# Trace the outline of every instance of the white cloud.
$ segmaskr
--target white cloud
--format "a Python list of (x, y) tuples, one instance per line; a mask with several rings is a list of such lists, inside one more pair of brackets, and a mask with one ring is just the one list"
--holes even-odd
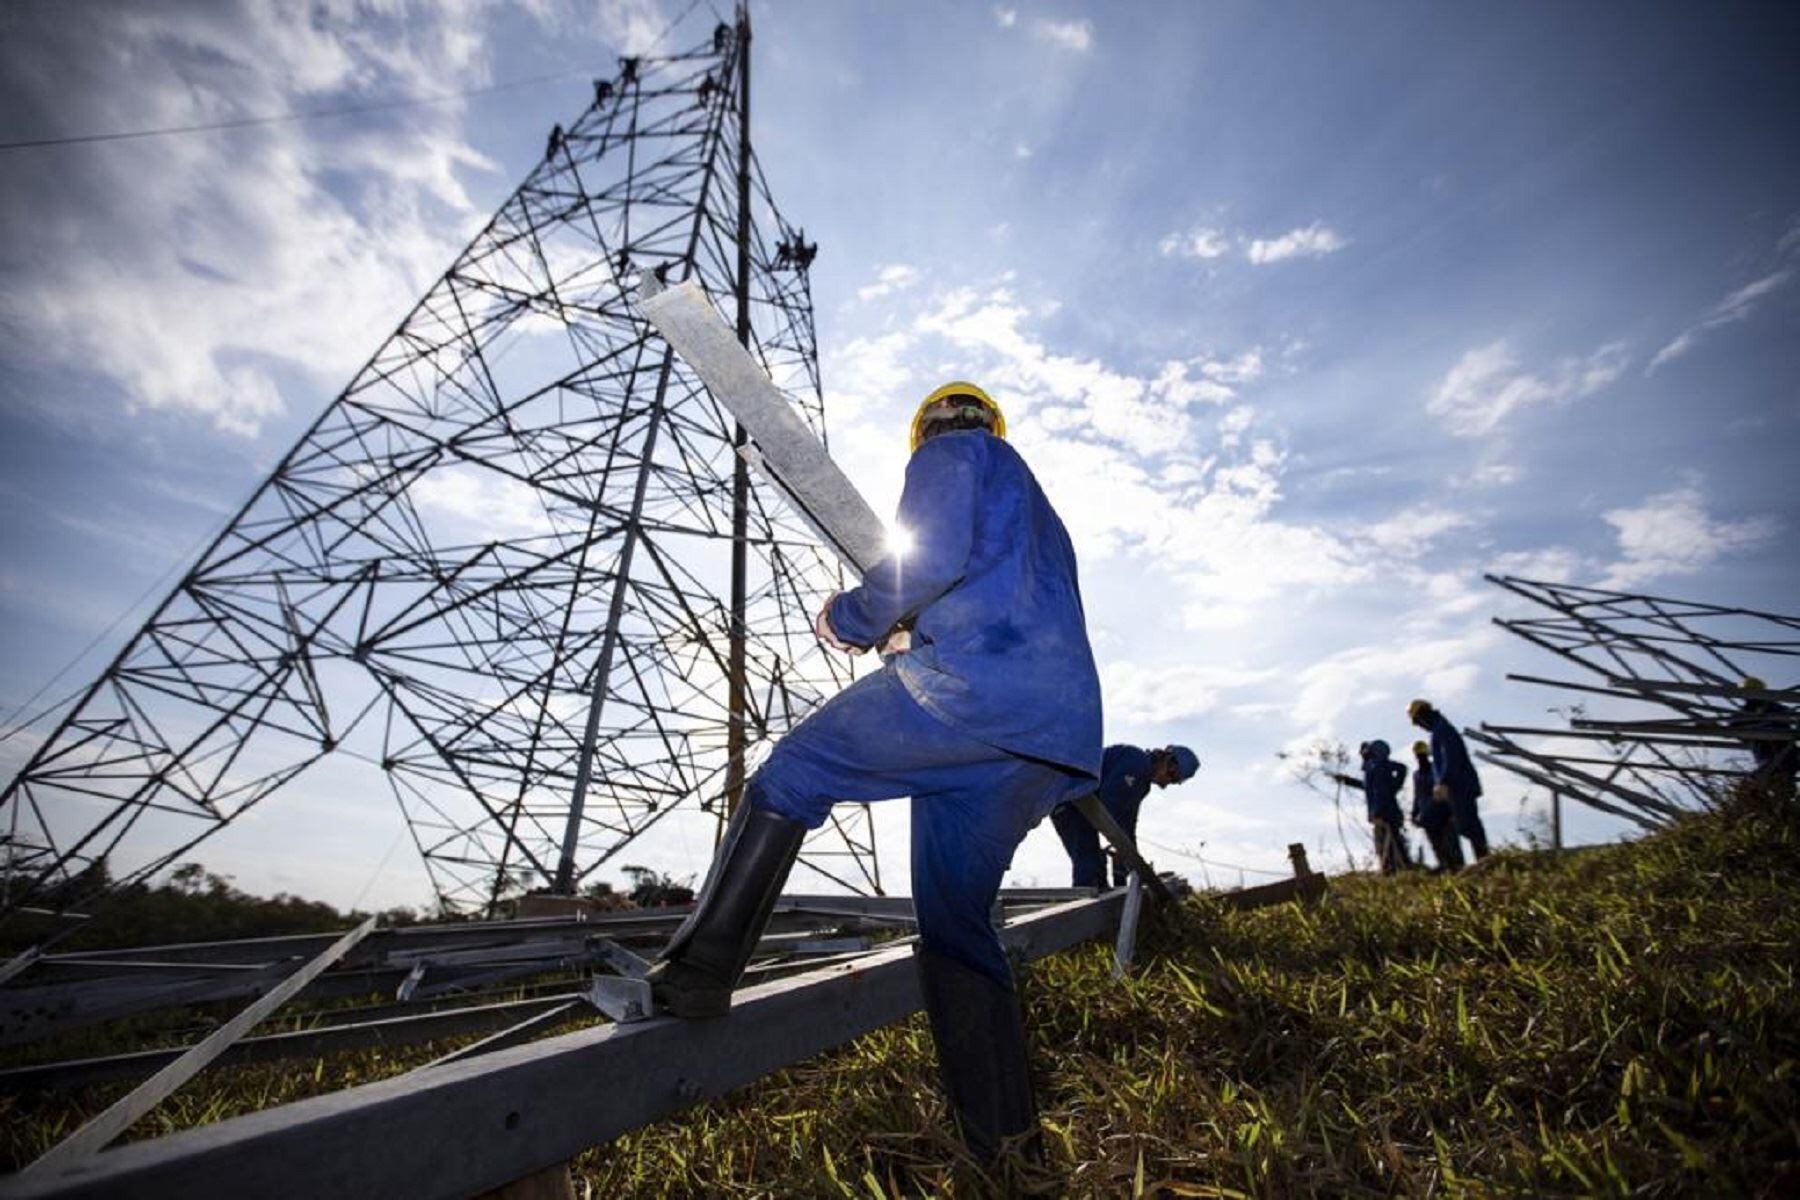
[(1523, 470), (1515, 464), (1497, 462), (1488, 462), (1478, 466), (1464, 478), (1452, 482), (1460, 486), (1485, 487), (1510, 485), (1523, 477)]
[(1699, 483), (1691, 483), (1647, 499), (1642, 505), (1606, 511), (1603, 518), (1614, 528), (1622, 557), (1605, 575), (1605, 587), (1633, 587), (1664, 576), (1698, 573), (1725, 556), (1758, 548), (1776, 535), (1781, 525), (1773, 516), (1756, 516), (1735, 520), (1716, 519), (1709, 515)]
[[(1772, 272), (1736, 290), (1717, 303), (1704, 318), (1678, 335), (1658, 350), (1645, 369), (1647, 375), (1663, 365), (1689, 352), (1705, 333), (1720, 327), (1745, 320), (1751, 315), (1762, 300), (1786, 286), (1795, 276), (1793, 269), (1784, 268)], [(1781, 247), (1786, 248), (1795, 234), (1791, 232), (1782, 239)]]
[(1549, 371), (1541, 374), (1523, 370), (1508, 342), (1503, 339), (1465, 352), (1429, 397), (1425, 408), (1454, 435), (1477, 436), (1492, 432), (1510, 413), (1535, 404), (1566, 402), (1591, 395), (1620, 378), (1628, 362), (1623, 343), (1607, 343), (1585, 357), (1564, 358)]
[(411, 484), (408, 494), (431, 526), (436, 545), (453, 545), (458, 543), (548, 535), (556, 530), (545, 510), (541, 492), (529, 485), (500, 473), (472, 465), (455, 465), (431, 470)]
[[(24, 332), (17, 352), (50, 366), (96, 371), (118, 382), (133, 410), (167, 410), (199, 415), (223, 430), (251, 437), (283, 408), (274, 361), (335, 390), (448, 262), (476, 213), (457, 172), (491, 165), (461, 139), (459, 107), (433, 104), (378, 122), (317, 122), (112, 144), (103, 153), (51, 156), (0, 177), (0, 210), (11, 227), (35, 229), (0, 300), (0, 324)], [(239, 8), (205, 5), (146, 13), (133, 6), (90, 6), (81, 24), (50, 21), (22, 41), (37, 57), (29, 72), (47, 80), (42, 105), (69, 108), (64, 120), (97, 130), (154, 127), (440, 90), (446, 77), (479, 84), (487, 74), (477, 14), (452, 7), (319, 20), (307, 9), (250, 4)], [(125, 74), (107, 87), (45, 77), (45, 64), (98, 62)], [(67, 41), (97, 39), (107, 53), (77, 52)], [(18, 65), (0, 49), (0, 70)]]
[(1404, 719), (1404, 708), (1410, 699), (1423, 695), (1438, 703), (1452, 702), (1470, 692), (1479, 674), (1475, 660), (1495, 641), (1492, 628), (1483, 624), (1460, 636), (1429, 639), (1399, 638), (1389, 643), (1367, 644), (1340, 651), (1300, 671), (1293, 715), (1297, 721), (1317, 731), (1330, 731), (1341, 717), (1358, 707), (1383, 705), (1391, 709), (1395, 723)]
[(877, 272), (876, 282), (857, 289), (857, 300), (865, 302), (886, 296), (913, 286), (920, 277), (920, 273), (915, 267), (905, 264), (892, 264), (881, 267)]
[(1247, 257), (1253, 264), (1264, 265), (1296, 258), (1316, 258), (1334, 253), (1349, 244), (1347, 239), (1321, 222), (1316, 221), (1306, 227), (1298, 228), (1272, 239), (1254, 239), (1248, 244)]
[(1084, 53), (1091, 49), (1093, 42), (1093, 24), (1085, 19), (1061, 21), (1040, 18), (1032, 23), (1032, 32), (1037, 38), (1067, 50)]
[(1018, 16), (1017, 10), (1012, 8), (996, 7), (993, 12), (997, 24), (1003, 28), (1009, 28), (1015, 25)]
[(1402, 510), (1383, 520), (1363, 527), (1361, 536), (1380, 552), (1409, 559), (1421, 557), (1436, 539), (1447, 533), (1467, 528), (1473, 523), (1468, 515), (1440, 507), (1416, 507)]
[(1271, 680), (1277, 673), (1274, 669), (1192, 664), (1144, 664), (1120, 660), (1108, 660), (1101, 669), (1105, 711), (1110, 722), (1125, 724), (1154, 724), (1194, 717), (1216, 710), (1234, 691)]
[(1184, 232), (1168, 234), (1158, 245), (1159, 253), (1165, 257), (1179, 257), (1200, 260), (1212, 260), (1223, 256), (1230, 251), (1231, 241), (1224, 231), (1212, 227), (1198, 226)]

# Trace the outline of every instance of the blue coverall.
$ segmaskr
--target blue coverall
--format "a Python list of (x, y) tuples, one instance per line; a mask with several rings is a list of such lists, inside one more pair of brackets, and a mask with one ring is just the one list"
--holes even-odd
[(1389, 758), (1386, 742), (1371, 742), (1363, 760), (1363, 790), (1365, 795), (1367, 816), (1375, 830), (1378, 854), (1383, 872), (1397, 871), (1408, 864), (1401, 812), (1397, 798), (1407, 776), (1407, 767)]
[(1442, 713), (1434, 711), (1430, 729), (1430, 742), (1433, 773), (1437, 781), (1447, 785), (1452, 814), (1457, 834), (1469, 840), (1478, 859), (1487, 853), (1487, 841), (1476, 802), (1482, 793), (1480, 781), (1461, 735)]
[(912, 648), (835, 696), (781, 739), (746, 788), (749, 802), (815, 829), (824, 823), (833, 804), (912, 797), (912, 885), (923, 943), (1010, 988), (1011, 972), (989, 914), (1003, 875), (1022, 837), (1059, 802), (1092, 790), (1100, 770), (1101, 708), (1099, 683), (1086, 633), (1073, 549), (1065, 529), (1023, 459), (1004, 441), (980, 429), (940, 434), (921, 445), (910, 461), (897, 519), (913, 536), (914, 550), (872, 566), (860, 586), (833, 599), (828, 619), (840, 641), (874, 647), (901, 619), (912, 618)]
[[(1104, 748), (1097, 794), (1102, 806), (1135, 842), (1139, 810), (1151, 787), (1152, 759), (1149, 752), (1139, 747), (1120, 744)], [(1058, 806), (1051, 814), (1054, 827), (1072, 863), (1072, 887), (1106, 887), (1106, 860), (1097, 830), (1073, 805)], [(1122, 863), (1114, 863), (1114, 885), (1123, 885), (1130, 870)]]
[(1447, 870), (1458, 869), (1464, 865), (1459, 843), (1451, 826), (1452, 818), (1450, 804), (1436, 800), (1433, 793), (1435, 774), (1428, 758), (1418, 763), (1413, 772), (1413, 802), (1411, 814), (1413, 822), (1423, 830), (1441, 869)]

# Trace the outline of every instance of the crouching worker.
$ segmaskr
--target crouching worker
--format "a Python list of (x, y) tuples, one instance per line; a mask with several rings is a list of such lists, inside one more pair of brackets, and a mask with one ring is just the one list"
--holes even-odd
[[(1096, 792), (1103, 808), (1135, 843), (1139, 811), (1153, 784), (1159, 789), (1190, 779), (1201, 766), (1198, 757), (1190, 748), (1178, 745), (1152, 750), (1122, 744), (1105, 747), (1102, 757), (1100, 784)], [(1052, 823), (1071, 861), (1072, 887), (1106, 888), (1106, 856), (1101, 847), (1099, 832), (1073, 804), (1062, 804), (1051, 813)], [(1114, 886), (1123, 886), (1128, 880), (1130, 866), (1115, 857), (1112, 874)]]
[(921, 940), (916, 959), (945, 1087), (968, 1148), (989, 1164), (1010, 1144), (1040, 1154), (1023, 1024), (1007, 955), (989, 916), (1004, 873), (1024, 835), (1056, 804), (1094, 789), (1101, 757), (1100, 690), (1084, 622), (1073, 549), (1063, 525), (1020, 455), (1006, 443), (1002, 411), (979, 387), (956, 382), (932, 392), (914, 416), (909, 464), (898, 516), (914, 547), (872, 566), (858, 588), (832, 597), (818, 615), (815, 630), (827, 644), (855, 655), (879, 647), (887, 660), (880, 670), (853, 683), (788, 733), (749, 781), (694, 910), (649, 975), (659, 1006), (680, 1016), (721, 1016), (808, 831), (823, 825), (833, 804), (912, 797), (912, 885)]

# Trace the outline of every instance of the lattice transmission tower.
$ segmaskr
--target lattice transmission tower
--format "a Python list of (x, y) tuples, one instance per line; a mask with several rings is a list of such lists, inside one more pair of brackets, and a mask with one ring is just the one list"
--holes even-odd
[[(797, 518), (744, 468), (733, 423), (633, 310), (629, 298), (643, 271), (700, 280), (815, 429), (824, 427), (808, 275), (815, 248), (779, 215), (750, 143), (749, 24), (743, 12), (703, 44), (662, 58), (625, 58), (576, 120), (551, 131), (542, 160), (262, 485), (0, 794), (7, 902), (13, 905), (106, 859), (116, 879), (145, 878), (333, 754), (361, 763), (371, 791), (397, 800), (444, 909), (480, 912), (523, 886), (571, 892), (647, 829), (683, 805), (723, 813), (741, 790), (746, 756), (845, 683), (849, 671), (819, 650), (807, 618), (838, 572)], [(852, 808), (808, 843), (802, 862), (856, 891), (880, 891), (868, 812)]]
[[(1489, 581), (1534, 606), (1530, 615), (1496, 620), (1496, 624), (1578, 670), (1578, 679), (1513, 674), (1507, 678), (1564, 692), (1565, 727), (1482, 726), (1467, 731), (1480, 758), (1550, 791), (1650, 829), (1717, 802), (1734, 782), (1752, 776), (1757, 755), (1793, 755), (1800, 740), (1800, 691), (1794, 687), (1795, 660), (1800, 659), (1800, 617), (1725, 605), (1511, 577), (1488, 576)], [(1744, 688), (1747, 677), (1756, 677), (1764, 686)]]

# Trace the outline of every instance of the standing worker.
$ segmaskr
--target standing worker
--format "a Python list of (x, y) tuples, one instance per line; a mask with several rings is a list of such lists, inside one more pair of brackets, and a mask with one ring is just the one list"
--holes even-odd
[(1398, 873), (1411, 865), (1404, 834), (1404, 826), (1398, 798), (1407, 774), (1406, 766), (1391, 759), (1389, 746), (1384, 740), (1363, 742), (1359, 748), (1363, 772), (1362, 778), (1341, 774), (1333, 776), (1348, 786), (1364, 792), (1367, 818), (1370, 824), (1382, 874)]
[(1411, 815), (1413, 823), (1424, 831), (1440, 871), (1455, 871), (1465, 866), (1460, 845), (1454, 830), (1450, 805), (1434, 795), (1435, 777), (1431, 762), (1429, 745), (1422, 740), (1412, 744), (1416, 764), (1413, 771), (1413, 803)]
[[(1120, 744), (1107, 747), (1103, 753), (1099, 787), (1095, 792), (1104, 808), (1135, 843), (1139, 810), (1152, 785), (1160, 789), (1191, 778), (1201, 766), (1196, 753), (1184, 746), (1174, 745), (1155, 750)], [(1097, 830), (1073, 804), (1062, 804), (1051, 813), (1052, 822), (1072, 862), (1072, 887), (1106, 887), (1105, 859)], [(1112, 872), (1115, 887), (1125, 884), (1129, 866), (1115, 858)]]
[(879, 646), (886, 658), (880, 670), (856, 681), (787, 733), (748, 783), (695, 908), (649, 974), (659, 1006), (687, 1018), (722, 1015), (808, 831), (822, 826), (834, 804), (912, 797), (912, 886), (921, 939), (915, 955), (945, 1087), (967, 1144), (977, 1159), (990, 1164), (1010, 1145), (1040, 1154), (1023, 1024), (1010, 966), (989, 914), (1019, 841), (1055, 804), (1094, 789), (1101, 761), (1101, 701), (1068, 534), (1022, 457), (1006, 443), (1002, 410), (980, 387), (958, 381), (931, 392), (915, 414), (899, 520), (915, 545), (870, 567), (858, 588), (830, 597), (814, 622), (822, 642), (855, 655)]
[(1432, 795), (1449, 803), (1455, 830), (1459, 836), (1469, 841), (1474, 857), (1478, 861), (1488, 855), (1488, 842), (1476, 803), (1482, 793), (1481, 784), (1463, 738), (1449, 720), (1426, 700), (1416, 699), (1408, 706), (1408, 716), (1413, 724), (1429, 733), (1431, 759), (1435, 782)]
[(1744, 697), (1733, 723), (1746, 733), (1762, 735), (1746, 739), (1754, 764), (1750, 779), (1753, 784), (1782, 799), (1791, 799), (1795, 796), (1796, 774), (1800, 769), (1800, 732), (1792, 711), (1766, 694), (1770, 689), (1762, 679), (1747, 675), (1737, 687)]

